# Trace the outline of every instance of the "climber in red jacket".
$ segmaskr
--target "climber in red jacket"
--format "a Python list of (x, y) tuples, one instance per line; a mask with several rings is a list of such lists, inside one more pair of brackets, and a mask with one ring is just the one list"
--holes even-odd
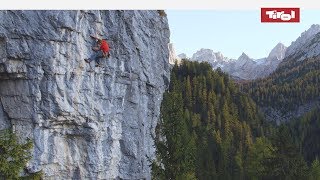
[(96, 60), (96, 66), (99, 66), (100, 64), (100, 59), (102, 59), (108, 57), (109, 59), (110, 55), (110, 49), (108, 44), (106, 40), (105, 39), (101, 39), (91, 35), (90, 36), (96, 40), (97, 40), (97, 46), (93, 47), (92, 46), (92, 50), (97, 51), (99, 52), (94, 54), (89, 58), (87, 59), (83, 59), (88, 63), (89, 63), (94, 60)]

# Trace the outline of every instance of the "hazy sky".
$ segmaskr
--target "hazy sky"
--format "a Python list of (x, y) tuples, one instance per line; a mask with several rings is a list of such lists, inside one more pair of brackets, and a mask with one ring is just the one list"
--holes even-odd
[(260, 23), (260, 10), (254, 11), (219, 11), (215, 10), (205, 11), (201, 10), (197, 11), (191, 10), (176, 10), (178, 11), (168, 10), (167, 13), (171, 34), (170, 40), (175, 44), (176, 54), (185, 53), (190, 57), (194, 53), (201, 48), (208, 48), (213, 50), (222, 52), (223, 55), (230, 58), (237, 58), (244, 52), (251, 57), (256, 59), (259, 58), (266, 57), (274, 46), (279, 42), (281, 42), (287, 46), (298, 37), (313, 24), (320, 24), (320, 11), (310, 10), (305, 11), (301, 10), (300, 23)]

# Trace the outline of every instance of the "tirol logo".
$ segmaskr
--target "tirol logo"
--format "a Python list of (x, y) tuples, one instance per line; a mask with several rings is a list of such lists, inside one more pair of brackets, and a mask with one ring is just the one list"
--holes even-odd
[(270, 23), (277, 22), (300, 22), (300, 8), (261, 8), (261, 22), (266, 22)]

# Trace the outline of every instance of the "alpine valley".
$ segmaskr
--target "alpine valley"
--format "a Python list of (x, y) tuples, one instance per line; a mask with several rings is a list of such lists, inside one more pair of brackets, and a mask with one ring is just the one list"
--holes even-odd
[(312, 25), (308, 30), (304, 32), (288, 47), (280, 43), (273, 48), (267, 57), (259, 59), (253, 59), (244, 53), (237, 59), (230, 59), (218, 52), (208, 49), (200, 49), (189, 59), (184, 53), (177, 56), (178, 63), (173, 65), (169, 90), (164, 93), (161, 109), (161, 120), (159, 124), (159, 130), (156, 142), (158, 159), (153, 165), (153, 175), (159, 179), (277, 179), (281, 180), (302, 179), (308, 179), (313, 180), (320, 179), (320, 164), (318, 158), (320, 154), (320, 45), (320, 25)]

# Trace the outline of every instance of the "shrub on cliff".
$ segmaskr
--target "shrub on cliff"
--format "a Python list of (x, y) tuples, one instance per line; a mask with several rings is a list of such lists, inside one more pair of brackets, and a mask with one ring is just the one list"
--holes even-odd
[(10, 130), (1, 130), (0, 133), (0, 179), (18, 179), (21, 171), (25, 166), (28, 161), (31, 157), (29, 150), (32, 148), (32, 143), (29, 139), (26, 143), (19, 143), (16, 135)]
[(166, 17), (167, 15), (165, 11), (163, 10), (157, 10), (157, 11), (161, 17)]

